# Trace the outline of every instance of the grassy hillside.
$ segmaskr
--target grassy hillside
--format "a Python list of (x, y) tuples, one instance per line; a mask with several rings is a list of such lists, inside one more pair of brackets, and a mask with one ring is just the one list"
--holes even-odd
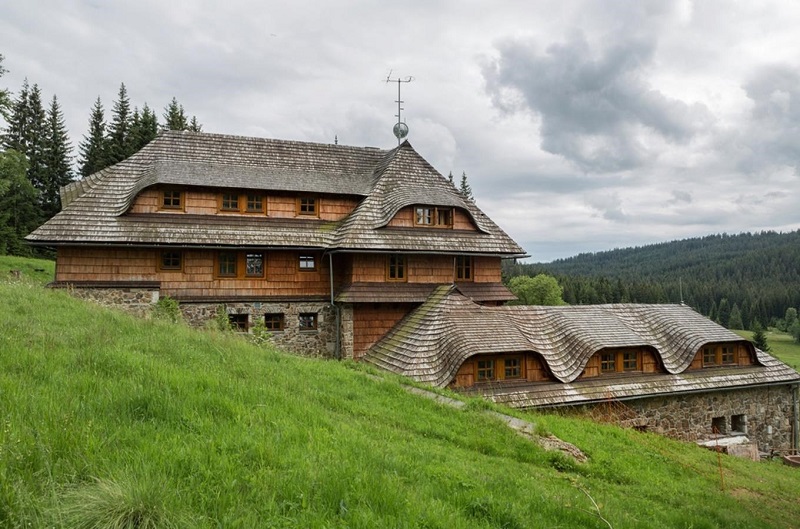
[(800, 517), (800, 472), (778, 463), (755, 463), (723, 456), (648, 434), (556, 416), (530, 416), (542, 432), (550, 432), (579, 446), (591, 459), (582, 465), (560, 454), (545, 451), (487, 415), (477, 403), (457, 411), (405, 391), (398, 377), (368, 375), (359, 364), (304, 359), (249, 345), (237, 337), (197, 331), (156, 321), (144, 321), (78, 301), (26, 281), (0, 281), (0, 527), (300, 527), (464, 527), (727, 528), (794, 527)]
[[(767, 342), (770, 347), (770, 353), (795, 369), (800, 371), (800, 344), (795, 341), (791, 335), (784, 333), (770, 330), (766, 332)], [(751, 341), (753, 336), (753, 331), (747, 331), (735, 330), (734, 332)]]

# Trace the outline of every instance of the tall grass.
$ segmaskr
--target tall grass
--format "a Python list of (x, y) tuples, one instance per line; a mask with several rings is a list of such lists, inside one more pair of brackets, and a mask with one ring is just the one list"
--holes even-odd
[(726, 528), (792, 527), (800, 517), (800, 473), (785, 466), (722, 458), (727, 488), (720, 491), (717, 460), (711, 452), (651, 435), (555, 416), (531, 416), (543, 429), (580, 446), (591, 458), (585, 465), (542, 449), (485, 414), (477, 405), (456, 411), (405, 391), (399, 378), (367, 376), (358, 364), (297, 358), (222, 333), (202, 332), (156, 320), (142, 321), (24, 282), (0, 282), (0, 527), (276, 527), (280, 528), (349, 527), (606, 527), (584, 489), (615, 528), (665, 527)]

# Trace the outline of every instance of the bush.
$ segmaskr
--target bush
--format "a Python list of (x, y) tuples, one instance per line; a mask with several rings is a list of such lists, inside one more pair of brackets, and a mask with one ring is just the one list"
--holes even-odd
[(251, 342), (259, 346), (269, 345), (274, 334), (267, 329), (263, 318), (257, 318), (251, 329), (252, 333), (250, 337)]
[(153, 306), (151, 312), (152, 317), (156, 319), (168, 321), (172, 323), (177, 323), (182, 320), (182, 315), (180, 310), (178, 301), (168, 296), (162, 296)]

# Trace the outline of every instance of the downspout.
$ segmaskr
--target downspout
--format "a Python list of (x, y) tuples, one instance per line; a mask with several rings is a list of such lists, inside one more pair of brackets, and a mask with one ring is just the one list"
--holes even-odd
[(793, 450), (795, 455), (800, 454), (800, 395), (800, 384), (793, 386)]
[(334, 359), (341, 360), (341, 350), (340, 337), (341, 333), (340, 324), (340, 310), (339, 306), (335, 304), (334, 295), (334, 282), (333, 261), (333, 257), (332, 253), (329, 253), (330, 290), (330, 303), (334, 310), (335, 316), (335, 340)]

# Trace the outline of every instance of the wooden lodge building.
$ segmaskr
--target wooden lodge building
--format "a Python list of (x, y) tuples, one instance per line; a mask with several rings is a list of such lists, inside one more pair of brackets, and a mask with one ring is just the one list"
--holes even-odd
[(689, 440), (738, 430), (756, 439), (761, 449), (797, 449), (799, 373), (686, 307), (667, 305), (620, 305), (568, 307), (509, 307), (502, 304), (515, 298), (501, 283), (501, 259), (524, 257), (525, 251), (405, 142), (391, 150), (172, 131), (164, 133), (128, 159), (61, 189), (62, 211), (26, 238), (32, 244), (53, 247), (57, 250), (55, 287), (68, 287), (78, 296), (144, 313), (163, 295), (176, 299), (187, 322), (200, 326), (223, 310), (242, 332), (262, 321), (280, 347), (302, 354), (359, 359), (433, 385), (475, 392), (515, 407), (595, 406), (611, 400), (623, 401), (635, 411), (637, 425)]

